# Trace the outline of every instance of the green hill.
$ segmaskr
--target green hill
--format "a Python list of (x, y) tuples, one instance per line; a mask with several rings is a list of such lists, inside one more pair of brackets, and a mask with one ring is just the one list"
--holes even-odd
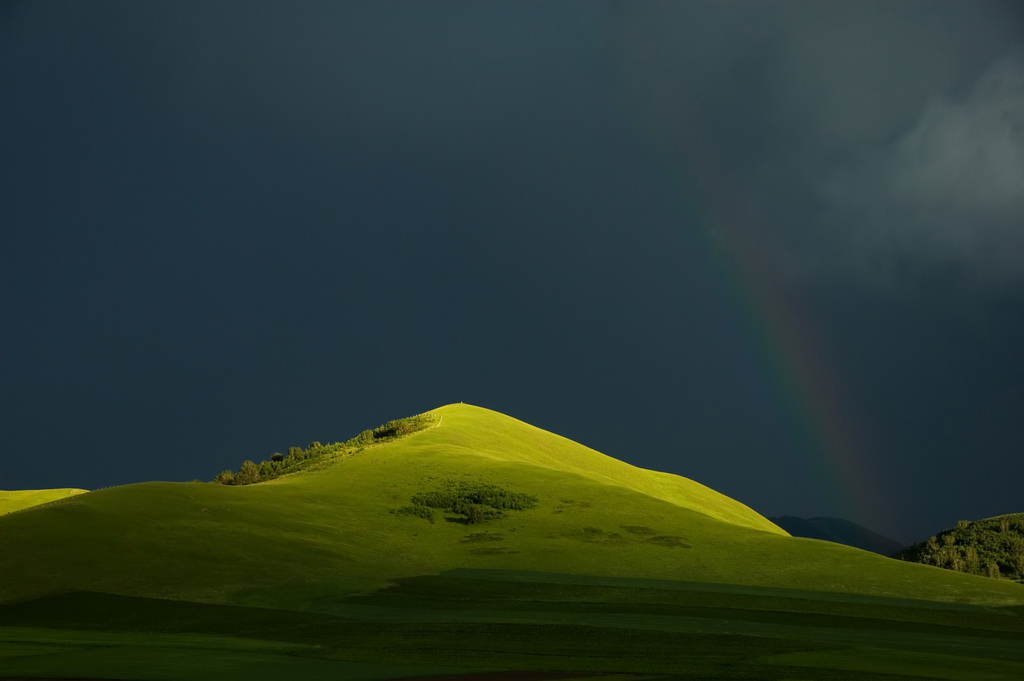
[(976, 521), (961, 521), (955, 526), (908, 548), (896, 554), (897, 558), (965, 573), (1012, 579), (1024, 582), (1024, 514), (1018, 513), (998, 516)]
[(5, 491), (0, 490), (0, 515), (36, 506), (87, 492), (87, 490), (72, 488), (61, 488), (57, 489)]
[(685, 678), (787, 679), (1020, 678), (1024, 671), (1024, 588), (1015, 584), (890, 559), (834, 543), (792, 537), (742, 504), (683, 477), (639, 469), (556, 435), (486, 409), (457, 403), (425, 414), (416, 433), (385, 427), (338, 445), (312, 447), (267, 481), (250, 484), (150, 482), (103, 489), (0, 517), (0, 678), (246, 679), (385, 679), (505, 670), (534, 670), (533, 681), (614, 671), (630, 678), (669, 674)]
[[(999, 603), (1024, 600), (1019, 590), (1010, 585), (894, 561), (846, 547), (789, 536), (746, 506), (682, 477), (640, 469), (502, 414), (458, 403), (429, 412), (436, 419), (430, 428), (395, 440), (334, 453), (312, 468), (265, 483), (244, 486), (155, 482), (108, 488), (5, 518), (0, 523), (0, 544), (25, 550), (6, 551), (0, 560), (6, 578), (0, 586), (0, 600), (20, 599), (70, 589), (215, 602), (261, 603), (281, 607), (305, 607), (344, 594), (373, 590), (400, 578), (468, 567), (779, 586), (894, 596)], [(461, 484), (496, 486), (538, 498), (536, 506), (477, 526), (445, 521), (441, 511), (435, 522), (394, 512), (410, 505), (414, 496)]]

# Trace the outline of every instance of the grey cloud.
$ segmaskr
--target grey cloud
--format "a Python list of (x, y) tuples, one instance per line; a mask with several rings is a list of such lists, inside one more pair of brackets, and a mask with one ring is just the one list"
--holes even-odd
[(828, 154), (888, 138), (914, 117), (922, 100), (931, 93), (961, 86), (1017, 38), (1020, 27), (1007, 20), (1011, 9), (1002, 3), (842, 1), (824, 3), (805, 0), (766, 3), (717, 0), (713, 2), (667, 2), (617, 4), (614, 47), (618, 60), (618, 78), (650, 120), (666, 135), (700, 135), (708, 130), (688, 131), (685, 124), (743, 100), (750, 108), (743, 115), (744, 122), (771, 123), (773, 134), (793, 146)]
[(1013, 222), (1020, 214), (1021, 56), (1011, 48), (1024, 34), (1024, 15), (1014, 2), (822, 2), (628, 3), (617, 5), (614, 48), (617, 82), (669, 160), (693, 176), (715, 175), (714, 184), (731, 188), (757, 220), (737, 227), (760, 241), (774, 241), (780, 267), (800, 276), (846, 275), (860, 281), (887, 282), (937, 270), (956, 271), (973, 281), (1004, 282), (1023, 274), (1020, 231)]
[(795, 145), (826, 154), (846, 151), (887, 140), (917, 114), (922, 101), (933, 94), (958, 88), (967, 82), (1015, 36), (998, 4), (891, 2), (791, 2), (780, 6), (773, 18), (768, 87), (779, 127), (788, 130)]
[(901, 199), (926, 205), (948, 207), (957, 211), (978, 211), (1002, 219), (1021, 215), (1024, 178), (1024, 56), (1018, 51), (1000, 60), (984, 73), (965, 101), (959, 103), (940, 98), (930, 101), (916, 126), (893, 145), (890, 154), (893, 192)]
[(1024, 279), (1024, 58), (1024, 53), (1017, 48), (989, 66), (962, 99), (936, 96), (927, 101), (913, 127), (889, 143), (856, 155), (834, 171), (819, 188), (828, 210), (819, 228), (846, 245), (848, 274), (872, 273), (883, 282), (901, 274), (896, 268), (919, 270), (929, 263), (942, 263), (971, 281), (1004, 282)]

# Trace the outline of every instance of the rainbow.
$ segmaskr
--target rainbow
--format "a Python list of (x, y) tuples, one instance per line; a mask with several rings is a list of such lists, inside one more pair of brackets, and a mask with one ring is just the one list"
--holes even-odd
[(670, 170), (676, 190), (682, 221), (701, 252), (712, 263), (719, 306), (728, 323), (751, 356), (763, 389), (769, 408), (782, 420), (801, 450), (810, 479), (817, 480), (834, 505), (834, 514), (873, 527), (889, 526), (887, 497), (870, 468), (868, 428), (842, 393), (843, 379), (828, 357), (825, 345), (801, 307), (797, 294), (782, 284), (771, 252), (756, 243), (756, 218), (743, 212), (743, 206), (718, 181), (705, 156), (701, 161), (700, 173)]

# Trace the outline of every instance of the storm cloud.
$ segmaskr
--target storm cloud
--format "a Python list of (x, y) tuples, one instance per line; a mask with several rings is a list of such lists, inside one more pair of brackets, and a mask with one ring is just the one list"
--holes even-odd
[[(639, 465), (689, 476), (770, 515), (840, 515), (910, 541), (962, 519), (1017, 511), (1024, 430), (1021, 199), (1024, 12), (1019, 1), (676, 1), (352, 0), (344, 2), (53, 2), (0, 2), (0, 292), (4, 421), (0, 441), (11, 456), (0, 487), (93, 487), (147, 479), (191, 479), (313, 439), (342, 439), (382, 421), (458, 400), (492, 407)], [(824, 470), (842, 445), (864, 475), (863, 508), (849, 508), (836, 489), (861, 486)], [(970, 487), (962, 479), (963, 461), (982, 455)], [(827, 397), (834, 420), (815, 409)]]
[(993, 63), (978, 77), (964, 97), (934, 96), (927, 101), (913, 127), (889, 143), (872, 148), (837, 166), (819, 189), (828, 209), (819, 229), (848, 246), (847, 252), (855, 258), (855, 273), (872, 273), (884, 281), (913, 275), (928, 267), (944, 267), (961, 279), (974, 283), (1019, 284), (1024, 276), (1024, 62), (1019, 48)]
[(1012, 3), (909, 2), (725, 3), (644, 3), (619, 5), (618, 81), (662, 143), (670, 160), (696, 174), (726, 166), (730, 184), (768, 225), (791, 275), (837, 277), (870, 285), (919, 284), (940, 272), (962, 283), (1008, 284), (1024, 277), (1024, 235), (1020, 226), (1024, 196), (1021, 125), (1024, 120), (1020, 8)]

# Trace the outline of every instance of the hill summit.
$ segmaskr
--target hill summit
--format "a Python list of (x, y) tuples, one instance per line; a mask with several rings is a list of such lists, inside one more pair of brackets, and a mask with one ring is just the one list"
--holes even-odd
[(984, 603), (1024, 602), (1017, 585), (896, 561), (840, 545), (792, 537), (747, 506), (691, 480), (676, 475), (641, 469), (500, 413), (465, 404), (451, 404), (420, 415), (418, 429), (376, 429), (367, 436), (320, 448), (294, 469), (266, 482), (239, 484), (147, 482), (99, 490), (1, 517), (0, 602), (66, 591), (88, 591), (217, 603), (237, 603), (287, 609), (328, 609), (348, 595), (373, 591), (400, 579), (464, 569), (517, 571), (779, 587), (945, 600), (965, 598)]

